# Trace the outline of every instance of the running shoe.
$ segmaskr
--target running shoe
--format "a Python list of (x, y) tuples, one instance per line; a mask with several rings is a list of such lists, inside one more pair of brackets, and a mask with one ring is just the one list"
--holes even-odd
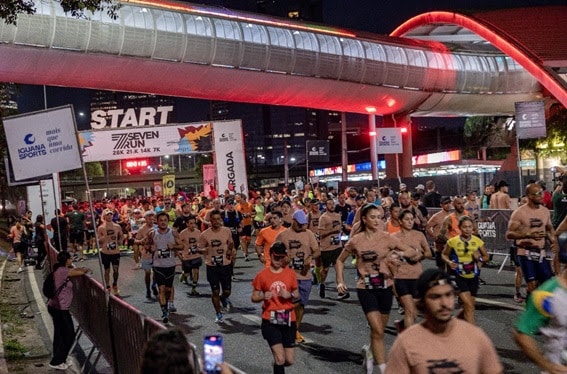
[(305, 338), (301, 335), (299, 331), (296, 331), (296, 337), (295, 339), (296, 343), (301, 343), (305, 342)]
[(405, 330), (405, 325), (404, 320), (395, 320), (394, 324), (399, 335), (401, 333)]
[(23, 272), (23, 271), (22, 267), (19, 267), (17, 271), (17, 273), (19, 273)]
[(190, 293), (190, 296), (200, 296), (200, 293), (194, 288), (193, 288)]
[(180, 273), (182, 274), (179, 276), (179, 280), (182, 284), (186, 279), (186, 277), (184, 273)]
[(514, 301), (517, 303), (523, 303), (524, 299), (521, 294), (522, 293), (516, 293), (514, 296)]
[(344, 292), (346, 293), (338, 294), (337, 299), (340, 300), (344, 300), (349, 298), (350, 297), (350, 293), (348, 292)]
[(223, 308), (226, 308), (227, 306), (227, 299), (225, 297), (221, 296), (220, 297), (220, 301), (222, 305)]
[(84, 262), (85, 260), (86, 259), (82, 257), (77, 260), (79, 262)]
[(120, 291), (117, 285), (114, 285), (112, 286), (113, 294), (116, 296), (120, 295)]
[(159, 294), (159, 291), (156, 284), (152, 284), (151, 288), (154, 295), (156, 298)]
[(221, 313), (217, 313), (215, 321), (215, 323), (221, 324), (219, 323), (224, 323), (223, 316), (223, 314)]
[(162, 315), (162, 319), (163, 323), (168, 323), (169, 321), (169, 313), (167, 309), (168, 308), (164, 308)]
[(402, 305), (399, 305), (398, 308), (398, 312), (400, 315), (404, 315), (405, 311)]
[(325, 298), (325, 285), (326, 284), (322, 283), (320, 284), (319, 285), (319, 297), (321, 298)]
[[(233, 309), (233, 305), (230, 299), (228, 297), (224, 299), (223, 306), (227, 312), (231, 313)], [(222, 299), (221, 300), (222, 302)]]
[(49, 367), (56, 370), (60, 370), (64, 371), (68, 369), (69, 367), (70, 366), (66, 363), (64, 362), (57, 365), (55, 365), (49, 364)]
[(249, 260), (249, 259), (248, 255), (245, 255), (244, 258), (247, 263)]
[(361, 353), (363, 360), (362, 359), (363, 372), (366, 374), (371, 374), (373, 373), (374, 361), (371, 349), (369, 344), (367, 344), (362, 347)]
[(486, 281), (479, 277), (479, 284), (482, 285), (486, 285), (487, 283)]
[(174, 313), (177, 312), (177, 308), (175, 306), (173, 302), (168, 302), (168, 308), (169, 312), (170, 312)]
[(146, 293), (146, 298), (150, 300), (152, 300), (152, 296), (150, 291), (148, 289)]

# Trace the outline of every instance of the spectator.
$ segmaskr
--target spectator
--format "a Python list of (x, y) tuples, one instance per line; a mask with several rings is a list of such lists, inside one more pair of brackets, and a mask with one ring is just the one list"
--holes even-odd
[(440, 206), (441, 200), (441, 195), (436, 191), (436, 187), (434, 182), (432, 180), (428, 180), (425, 185), (425, 187), (427, 191), (423, 196), (423, 205), (427, 208), (436, 208)]

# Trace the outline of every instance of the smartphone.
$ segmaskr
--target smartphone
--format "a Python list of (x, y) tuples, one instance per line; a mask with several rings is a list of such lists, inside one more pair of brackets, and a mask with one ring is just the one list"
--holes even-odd
[(218, 335), (207, 335), (204, 339), (204, 360), (205, 370), (207, 374), (215, 374), (220, 373), (220, 369), (216, 364), (220, 364), (224, 361), (223, 342), (222, 336)]

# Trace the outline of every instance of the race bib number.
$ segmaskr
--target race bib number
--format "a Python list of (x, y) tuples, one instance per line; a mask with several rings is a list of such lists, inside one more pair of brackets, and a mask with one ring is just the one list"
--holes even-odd
[(386, 284), (384, 276), (381, 272), (377, 274), (373, 274), (367, 275), (364, 277), (365, 287), (367, 289), (378, 289), (385, 288)]
[(305, 259), (296, 257), (292, 259), (291, 264), (292, 269), (298, 270), (302, 270), (304, 266), (304, 260)]
[(340, 237), (338, 236), (331, 236), (331, 245), (339, 245), (341, 244)]
[(171, 251), (168, 249), (159, 249), (157, 250), (158, 258), (163, 259), (172, 257), (171, 256)]
[(237, 233), (237, 228), (234, 227), (230, 227), (230, 230), (233, 235), (236, 235)]
[(288, 310), (278, 310), (276, 311), (271, 311), (270, 314), (270, 322), (271, 324), (280, 325), (285, 325), (290, 326), (291, 324), (291, 312)]
[(112, 242), (107, 244), (107, 249), (111, 251), (117, 249), (117, 244), (114, 242)]
[(194, 246), (190, 246), (189, 250), (191, 254), (193, 254), (197, 253), (198, 249), (196, 245), (192, 245)]
[(212, 256), (211, 259), (213, 265), (218, 266), (222, 266), (224, 262), (223, 261), (223, 256), (221, 255), (219, 256)]

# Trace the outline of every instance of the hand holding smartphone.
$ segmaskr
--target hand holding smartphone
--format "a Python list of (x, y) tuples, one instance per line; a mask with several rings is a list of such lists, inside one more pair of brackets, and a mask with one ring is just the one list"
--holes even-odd
[(217, 374), (221, 372), (220, 364), (222, 364), (224, 360), (223, 340), (221, 335), (207, 335), (204, 339), (204, 362), (205, 370), (207, 374)]

